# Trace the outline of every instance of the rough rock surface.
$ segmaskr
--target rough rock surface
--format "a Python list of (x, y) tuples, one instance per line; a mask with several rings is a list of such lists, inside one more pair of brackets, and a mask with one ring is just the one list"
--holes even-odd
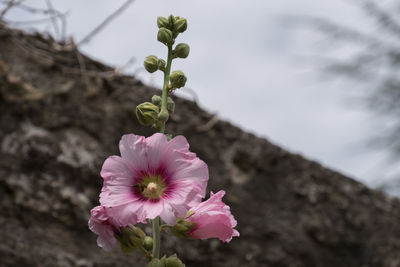
[[(140, 254), (106, 253), (96, 246), (95, 236), (87, 228), (89, 210), (98, 203), (98, 196), (102, 182), (98, 173), (105, 158), (118, 152), (118, 142), (122, 134), (131, 133), (151, 135), (152, 131), (137, 124), (134, 114), (135, 106), (160, 92), (145, 86), (137, 79), (115, 73), (112, 69), (82, 55), (72, 46), (64, 47), (41, 35), (29, 35), (0, 26), (0, 241), (0, 266), (145, 266)], [(296, 267), (331, 266), (400, 266), (400, 205), (398, 201), (302, 157), (288, 152), (225, 121), (216, 121), (212, 115), (202, 110), (193, 102), (176, 98), (177, 109), (167, 126), (167, 132), (186, 135), (193, 151), (210, 165), (210, 177), (209, 190), (216, 191), (222, 189), (227, 191), (226, 201), (231, 205), (241, 236), (227, 245), (215, 240), (178, 240), (171, 238), (163, 241), (163, 252), (169, 254), (176, 251), (188, 266), (289, 266)]]

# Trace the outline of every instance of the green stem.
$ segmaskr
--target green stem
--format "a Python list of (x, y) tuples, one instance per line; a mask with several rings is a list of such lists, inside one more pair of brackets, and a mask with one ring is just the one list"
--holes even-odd
[[(167, 111), (168, 88), (170, 72), (171, 70), (172, 58), (173, 60), (172, 53), (172, 45), (169, 45), (168, 48), (168, 54), (165, 72), (164, 73), (164, 81), (162, 93), (161, 112), (166, 111)], [(165, 123), (167, 122), (163, 122), (161, 128), (159, 132), (164, 133), (165, 129)]]
[(157, 217), (156, 218), (152, 220), (153, 239), (153, 244), (152, 257), (155, 258), (159, 258), (160, 256), (160, 219), (161, 218)]
[[(162, 93), (161, 112), (166, 111), (167, 111), (168, 88), (170, 72), (171, 71), (172, 57), (172, 45), (168, 45), (168, 54), (166, 68), (164, 74), (164, 81)], [(159, 258), (160, 256), (160, 217), (158, 217), (152, 220), (153, 240), (153, 244), (152, 257), (155, 258)], [(160, 133), (164, 133), (165, 131), (165, 125), (166, 121), (163, 121), (159, 131)]]

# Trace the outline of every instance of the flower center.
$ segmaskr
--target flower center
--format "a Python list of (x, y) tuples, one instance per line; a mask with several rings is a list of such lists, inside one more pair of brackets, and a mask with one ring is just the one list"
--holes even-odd
[(163, 180), (159, 175), (146, 175), (142, 177), (142, 181), (138, 184), (139, 190), (142, 196), (148, 199), (157, 199), (161, 198), (163, 194), (166, 189), (166, 185)]

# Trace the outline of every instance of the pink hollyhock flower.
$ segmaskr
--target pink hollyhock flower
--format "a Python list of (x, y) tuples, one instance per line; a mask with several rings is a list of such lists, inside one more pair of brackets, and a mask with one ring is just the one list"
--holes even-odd
[(185, 137), (179, 135), (168, 142), (164, 134), (157, 133), (148, 138), (131, 134), (122, 136), (119, 146), (121, 156), (111, 156), (104, 162), (101, 172), (104, 181), (102, 191), (100, 195), (100, 203), (108, 208), (109, 215), (120, 225), (135, 224), (139, 222), (145, 223), (147, 219), (153, 219), (159, 216), (169, 225), (174, 225), (177, 217), (183, 217), (191, 206), (198, 204), (205, 195), (205, 191), (209, 176), (207, 165), (194, 154), (189, 151), (189, 145)]
[(187, 233), (189, 237), (202, 239), (211, 238), (218, 238), (224, 242), (231, 242), (232, 237), (239, 236), (239, 232), (235, 229), (233, 229), (237, 224), (237, 223), (230, 211), (230, 207), (221, 201), (226, 192), (222, 190), (213, 195), (212, 191), (210, 198), (194, 207), (189, 212), (190, 215), (185, 219), (195, 223), (195, 227), (191, 231)]
[(91, 216), (88, 223), (90, 230), (98, 235), (97, 242), (98, 246), (102, 247), (105, 250), (111, 250), (117, 242), (115, 235), (120, 233), (119, 229), (113, 224), (111, 219), (108, 217), (107, 212), (105, 207), (101, 206), (97, 206), (91, 210)]

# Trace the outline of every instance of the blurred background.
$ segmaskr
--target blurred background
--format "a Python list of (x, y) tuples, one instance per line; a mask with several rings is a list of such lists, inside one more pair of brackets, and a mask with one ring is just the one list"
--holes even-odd
[[(189, 24), (188, 31), (177, 41), (188, 43), (192, 49), (188, 59), (174, 61), (174, 69), (182, 69), (188, 78), (187, 87), (177, 91), (178, 95), (195, 101), (210, 112), (293, 152), (299, 153), (371, 186), (383, 189), (391, 194), (400, 196), (400, 165), (396, 163), (400, 157), (400, 78), (397, 74), (400, 66), (400, 1), (376, 1), (350, 0), (330, 1), (294, 0), (269, 1), (263, 0), (243, 1), (214, 0), (192, 1), (164, 0), (94, 0), (78, 1), (44, 0), (6, 1), (0, 0), (1, 16), (9, 25), (33, 32), (44, 32), (62, 42), (74, 41), (80, 49), (93, 58), (115, 67), (118, 71), (139, 77), (145, 84), (160, 88), (162, 80), (161, 73), (150, 75), (142, 67), (143, 58), (151, 54), (166, 58), (166, 47), (156, 40), (156, 17), (172, 14), (187, 17)], [(90, 35), (103, 22), (107, 22), (99, 30)]]

